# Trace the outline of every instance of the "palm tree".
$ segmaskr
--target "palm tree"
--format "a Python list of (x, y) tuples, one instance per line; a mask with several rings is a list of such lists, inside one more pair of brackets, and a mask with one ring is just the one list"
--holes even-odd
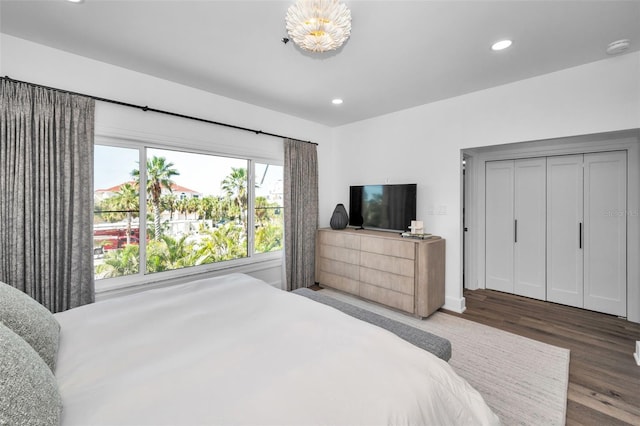
[(221, 182), (221, 187), (226, 193), (229, 198), (234, 198), (235, 202), (238, 206), (240, 211), (241, 219), (244, 223), (246, 204), (247, 206), (247, 172), (246, 168), (236, 168), (232, 167), (232, 172)]
[(167, 235), (162, 235), (160, 241), (150, 241), (147, 247), (147, 273), (153, 273), (199, 265), (206, 262), (207, 257), (198, 253), (193, 244), (187, 241), (188, 235), (185, 235), (179, 238), (174, 238)]
[(255, 253), (265, 253), (276, 250), (282, 250), (282, 235), (283, 237), (282, 227), (276, 223), (271, 223), (257, 229), (255, 235)]
[(209, 196), (200, 199), (200, 202), (198, 214), (200, 215), (203, 220), (213, 219), (213, 213), (215, 206), (215, 202), (213, 197)]
[(139, 270), (139, 245), (126, 245), (122, 250), (113, 250), (107, 254), (103, 263), (99, 265), (96, 265), (96, 271), (100, 278), (109, 278), (130, 275), (137, 274)]
[[(198, 212), (199, 204), (199, 199), (197, 198), (189, 198), (185, 200), (186, 202), (187, 210), (189, 214), (194, 214), (194, 215)], [(193, 218), (196, 219), (196, 217)]]
[(169, 211), (170, 215), (170, 220), (173, 220), (173, 215), (175, 211), (176, 213), (177, 208), (177, 204), (178, 200), (176, 195), (174, 194), (166, 194), (168, 195), (163, 195), (161, 198), (161, 206), (164, 211)]
[(132, 183), (125, 183), (120, 188), (111, 198), (114, 207), (115, 207), (119, 210), (126, 211), (127, 223), (126, 236), (127, 240), (127, 244), (131, 244), (131, 224), (133, 216), (133, 213), (139, 211), (139, 194), (137, 189)]
[(241, 231), (235, 224), (230, 222), (223, 225), (211, 231), (205, 239), (199, 244), (198, 255), (210, 262), (216, 262), (246, 257), (247, 255), (247, 245), (246, 238), (243, 238)]
[(255, 200), (255, 217), (257, 225), (263, 226), (267, 223), (270, 218), (271, 214), (270, 209), (272, 206), (264, 196), (258, 196)]
[[(160, 216), (161, 210), (160, 202), (163, 189), (167, 189), (171, 193), (171, 187), (174, 183), (171, 178), (180, 174), (177, 170), (172, 168), (174, 164), (170, 162), (167, 162), (166, 158), (154, 156), (147, 160), (146, 168), (147, 170), (147, 197), (151, 197), (150, 201), (153, 207), (154, 225), (154, 239), (160, 241), (161, 231), (161, 218)], [(132, 171), (132, 175), (139, 185), (140, 173), (138, 169)]]
[(176, 202), (176, 211), (184, 215), (184, 220), (187, 220), (188, 203), (186, 198), (182, 199), (178, 199)]

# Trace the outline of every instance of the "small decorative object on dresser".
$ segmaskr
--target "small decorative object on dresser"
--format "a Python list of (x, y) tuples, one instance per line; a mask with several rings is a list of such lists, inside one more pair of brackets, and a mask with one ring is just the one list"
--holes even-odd
[(413, 220), (411, 222), (411, 226), (408, 228), (411, 230), (411, 234), (424, 234), (424, 228), (423, 221)]
[(331, 228), (336, 230), (343, 229), (347, 227), (349, 221), (348, 216), (346, 209), (343, 204), (337, 204), (330, 220), (330, 224)]

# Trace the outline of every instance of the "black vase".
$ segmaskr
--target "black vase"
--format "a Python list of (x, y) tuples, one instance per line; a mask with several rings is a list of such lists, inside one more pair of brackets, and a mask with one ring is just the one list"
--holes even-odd
[(343, 204), (337, 204), (331, 217), (330, 222), (330, 227), (333, 229), (345, 229), (348, 224), (348, 215), (346, 210)]

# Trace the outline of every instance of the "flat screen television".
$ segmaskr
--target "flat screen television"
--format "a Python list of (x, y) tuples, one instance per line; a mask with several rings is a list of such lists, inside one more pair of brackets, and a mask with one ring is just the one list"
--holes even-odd
[(350, 186), (349, 221), (350, 226), (364, 228), (403, 232), (408, 230), (412, 220), (416, 220), (416, 202), (417, 184), (387, 184), (383, 185), (372, 185)]

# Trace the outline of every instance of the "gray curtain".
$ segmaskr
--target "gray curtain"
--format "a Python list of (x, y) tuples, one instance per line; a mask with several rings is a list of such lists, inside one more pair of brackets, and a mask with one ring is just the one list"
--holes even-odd
[(53, 312), (58, 312), (94, 301), (93, 255), (93, 154), (95, 101), (92, 99), (2, 79), (0, 90), (0, 280), (26, 293)]
[(315, 144), (286, 139), (284, 139), (284, 187), (286, 287), (288, 291), (304, 287), (309, 287), (315, 283), (315, 248), (316, 232), (318, 225), (318, 184), (317, 151)]

